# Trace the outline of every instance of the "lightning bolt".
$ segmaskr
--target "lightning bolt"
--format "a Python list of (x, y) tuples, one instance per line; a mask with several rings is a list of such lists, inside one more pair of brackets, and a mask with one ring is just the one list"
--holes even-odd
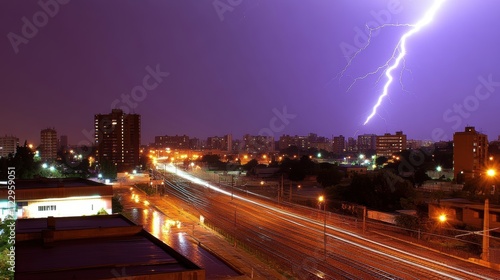
[[(370, 43), (371, 36), (374, 31), (382, 29), (386, 27), (411, 27), (410, 30), (403, 34), (395, 47), (391, 56), (382, 66), (380, 66), (375, 70), (355, 79), (353, 83), (349, 86), (348, 90), (357, 82), (377, 73), (384, 69), (386, 71), (378, 78), (377, 83), (385, 74), (386, 80), (382, 93), (378, 98), (376, 104), (373, 106), (371, 114), (367, 117), (363, 125), (366, 125), (371, 119), (371, 118), (377, 114), (377, 110), (381, 104), (384, 98), (388, 95), (390, 86), (394, 79), (392, 72), (399, 67), (402, 62), (404, 68), (404, 59), (407, 53), (406, 43), (408, 38), (417, 33), (424, 27), (432, 22), (435, 16), (446, 0), (435, 0), (431, 6), (424, 15), (422, 19), (415, 24), (386, 24), (373, 28), (369, 28), (369, 34), (367, 44), (356, 52), (342, 71), (340, 75), (342, 77), (346, 70), (351, 65), (352, 61), (357, 55), (368, 47)], [(400, 83), (401, 81), (401, 75), (400, 77)]]

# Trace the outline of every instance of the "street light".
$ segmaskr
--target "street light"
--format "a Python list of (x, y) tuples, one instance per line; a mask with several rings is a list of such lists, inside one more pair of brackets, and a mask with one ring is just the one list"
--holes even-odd
[(438, 218), (438, 220), (442, 223), (446, 222), (447, 221), (447, 217), (446, 214), (441, 214)]
[[(488, 263), (489, 259), (489, 206), (489, 201), (488, 197), (485, 198), (484, 207), (483, 228), (482, 252), (482, 260), (487, 261)], [(496, 170), (491, 168), (486, 171), (487, 176), (492, 180), (493, 180), (496, 174)]]
[(324, 218), (324, 257), (326, 261), (327, 252), (326, 249), (327, 251), (326, 245), (327, 241), (326, 230), (326, 201), (324, 196), (322, 195), (318, 197), (318, 199), (320, 207), (323, 202)]

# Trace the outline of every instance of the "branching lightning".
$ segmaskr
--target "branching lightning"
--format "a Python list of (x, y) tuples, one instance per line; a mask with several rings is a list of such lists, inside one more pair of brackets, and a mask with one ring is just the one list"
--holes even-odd
[[(376, 104), (373, 106), (371, 114), (367, 117), (363, 125), (366, 125), (376, 113), (383, 100), (388, 94), (389, 88), (394, 79), (392, 72), (399, 67), (402, 62), (404, 69), (405, 58), (407, 51), (406, 42), (408, 38), (417, 33), (424, 27), (432, 22), (436, 14), (446, 0), (435, 0), (431, 7), (426, 12), (422, 19), (415, 24), (386, 24), (373, 28), (369, 28), (368, 40), (366, 45), (358, 50), (351, 58), (348, 63), (339, 75), (342, 77), (353, 61), (357, 56), (360, 53), (369, 46), (371, 38), (373, 32), (388, 27), (410, 27), (411, 29), (402, 35), (394, 49), (390, 58), (382, 65), (375, 70), (364, 75), (354, 79), (353, 83), (349, 86), (348, 91), (350, 90), (355, 83), (379, 72), (385, 69), (385, 71), (381, 74), (377, 80), (377, 82), (384, 76), (386, 77), (386, 81), (384, 85), (382, 93), (378, 98)], [(402, 84), (401, 79), (400, 75), (400, 83)]]

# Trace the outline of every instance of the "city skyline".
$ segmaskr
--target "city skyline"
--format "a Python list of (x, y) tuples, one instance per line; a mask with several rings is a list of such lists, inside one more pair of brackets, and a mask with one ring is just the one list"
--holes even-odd
[[(215, 3), (146, 1), (142, 3), (110, 1), (61, 2), (46, 0), (44, 6), (35, 1), (1, 3), (0, 33), (5, 35), (0, 45), (3, 103), (9, 105), (1, 112), (0, 134), (17, 136), (21, 145), (25, 141), (38, 143), (41, 129), (53, 127), (73, 145), (88, 140), (93, 130), (93, 115), (111, 112), (112, 107), (128, 109), (142, 117), (142, 145), (150, 144), (159, 135), (187, 135), (200, 138), (230, 134), (237, 140), (244, 135), (274, 134), (275, 141), (282, 135), (306, 135), (311, 132), (326, 137), (342, 135), (346, 138), (369, 133), (380, 135), (402, 131), (411, 139), (452, 140), (455, 133), (470, 125), (488, 136), (488, 141), (497, 140), (500, 130), (494, 118), (500, 90), (499, 54), (496, 49), (498, 42), (492, 31), (500, 22), (494, 11), (500, 8), (498, 1), (489, 0), (476, 3), (464, 0), (447, 1), (434, 22), (408, 41), (407, 71), (402, 72), (404, 90), (396, 82), (380, 111), (367, 125), (363, 123), (382, 87), (382, 82), (376, 83), (377, 76), (359, 81), (348, 91), (355, 78), (376, 69), (393, 48), (405, 28), (387, 28), (373, 35), (372, 45), (357, 56), (343, 78), (337, 77), (348, 62), (345, 58), (361, 47), (367, 38), (364, 24), (413, 23), (418, 20), (433, 1), (372, 1), (361, 3), (342, 1), (316, 3), (290, 2), (286, 4), (244, 1), (225, 10), (217, 9)], [(81, 11), (94, 11), (91, 18)]]

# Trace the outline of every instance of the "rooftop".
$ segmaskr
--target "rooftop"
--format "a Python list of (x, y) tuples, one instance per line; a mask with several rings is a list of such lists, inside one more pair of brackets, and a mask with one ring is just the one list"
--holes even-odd
[[(106, 186), (105, 184), (99, 183), (94, 181), (81, 178), (40, 178), (36, 179), (17, 179), (15, 182), (16, 190), (23, 189), (49, 188), (65, 187), (67, 188), (72, 187), (95, 186)], [(0, 188), (8, 186), (5, 183), (1, 185), (0, 184)]]
[[(25, 180), (19, 179), (15, 181), (16, 199), (18, 201), (23, 201), (41, 199), (50, 199), (74, 197), (105, 196), (112, 196), (113, 194), (112, 186), (80, 178), (39, 178), (41, 179)], [(8, 189), (6, 184), (0, 185), (0, 197), (7, 198), (8, 194)]]
[(121, 215), (105, 215), (99, 216), (30, 219), (17, 219), (16, 234), (16, 279), (105, 279), (140, 276), (145, 276), (149, 279), (205, 279), (205, 271), (150, 234)]

